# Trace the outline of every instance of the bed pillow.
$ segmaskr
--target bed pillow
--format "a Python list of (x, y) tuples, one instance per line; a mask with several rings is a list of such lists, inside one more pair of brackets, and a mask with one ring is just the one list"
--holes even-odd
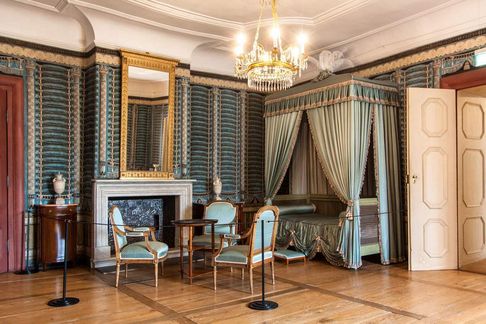
[(279, 210), (279, 215), (285, 215), (304, 214), (310, 214), (315, 213), (317, 207), (313, 204), (311, 203), (309, 204), (291, 205), (287, 205), (277, 206)]

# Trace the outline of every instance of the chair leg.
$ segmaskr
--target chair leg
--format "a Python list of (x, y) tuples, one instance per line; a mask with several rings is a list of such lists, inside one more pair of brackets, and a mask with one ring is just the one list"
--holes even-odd
[(162, 277), (164, 274), (164, 261), (160, 261), (161, 273)]
[(217, 275), (217, 269), (216, 265), (214, 265), (213, 270), (213, 281), (214, 291), (216, 291), (216, 287)]
[(116, 268), (116, 281), (115, 285), (118, 289), (119, 279), (120, 267), (120, 263), (118, 262), (117, 261)]
[(125, 263), (125, 278), (128, 278), (128, 263)]
[(233, 273), (233, 267), (230, 267), (230, 273)]
[(155, 287), (158, 287), (158, 262), (157, 262), (154, 264), (155, 268), (154, 266), (155, 270)]
[(271, 269), (272, 281), (272, 285), (275, 285), (275, 280), (274, 265), (274, 261), (271, 261), (270, 264)]
[(250, 267), (249, 272), (250, 289), (252, 296), (253, 294), (253, 271), (252, 267)]
[(241, 279), (244, 280), (245, 269), (243, 268), (241, 268)]

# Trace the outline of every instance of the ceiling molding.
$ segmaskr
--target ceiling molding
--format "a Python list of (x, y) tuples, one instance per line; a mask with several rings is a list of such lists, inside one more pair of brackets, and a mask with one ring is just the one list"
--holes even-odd
[(336, 18), (343, 15), (361, 8), (365, 6), (369, 3), (369, 0), (349, 0), (344, 2), (337, 6), (329, 10), (315, 16), (312, 19), (314, 25), (318, 25)]
[(126, 0), (130, 3), (147, 8), (151, 10), (175, 17), (180, 19), (202, 23), (216, 26), (221, 27), (235, 29), (241, 29), (243, 25), (240, 23), (234, 21), (222, 19), (211, 16), (206, 15), (192, 11), (184, 9), (157, 1), (149, 0)]
[(53, 6), (49, 5), (33, 0), (15, 0), (18, 2), (22, 3), (39, 8), (47, 10), (54, 12), (58, 12), (56, 6)]
[(211, 39), (215, 39), (225, 41), (231, 41), (232, 38), (220, 35), (208, 33), (201, 32), (160, 23), (147, 19), (132, 15), (116, 10), (93, 4), (80, 0), (70, 0), (70, 4), (71, 3), (77, 6), (95, 10), (98, 11), (140, 23), (167, 30)]
[[(152, 0), (126, 0), (130, 3), (171, 16), (188, 21), (211, 25), (218, 27), (239, 30), (255, 29), (258, 24), (258, 20), (246, 22), (240, 22), (218, 18), (213, 16), (205, 15), (197, 12), (184, 9), (171, 5)], [(311, 17), (279, 17), (279, 22), (283, 25), (296, 25), (315, 26), (323, 23), (358, 9), (368, 4), (370, 0), (348, 0), (328, 10)], [(267, 18), (261, 20), (261, 26), (269, 26), (273, 23), (271, 18)]]
[(393, 22), (393, 23), (388, 24), (347, 39), (340, 42), (330, 44), (326, 45), (314, 50), (309, 53), (311, 55), (317, 54), (323, 50), (331, 50), (354, 42), (365, 38), (385, 31), (392, 28), (403, 24), (413, 20), (427, 15), (433, 13), (461, 2), (461, 0), (451, 0), (447, 2), (434, 7), (427, 10), (424, 10), (418, 13), (404, 18)]

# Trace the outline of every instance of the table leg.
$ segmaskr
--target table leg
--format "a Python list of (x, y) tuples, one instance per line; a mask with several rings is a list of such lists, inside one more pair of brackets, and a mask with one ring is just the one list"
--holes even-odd
[(183, 227), (181, 226), (179, 226), (179, 235), (180, 245), (179, 243), (180, 251), (180, 270), (181, 278), (183, 278), (184, 274), (183, 257)]
[(193, 278), (192, 271), (193, 254), (192, 245), (192, 240), (193, 228), (191, 225), (189, 228), (188, 248), (189, 266), (189, 281), (191, 285), (192, 283), (192, 276)]
[(213, 262), (215, 251), (215, 224), (213, 223), (211, 223), (211, 252), (212, 250), (211, 257), (211, 264), (212, 266)]

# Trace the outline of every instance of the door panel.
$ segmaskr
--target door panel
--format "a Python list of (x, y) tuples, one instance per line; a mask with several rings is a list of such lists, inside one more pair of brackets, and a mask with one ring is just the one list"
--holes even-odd
[(7, 122), (6, 118), (7, 110), (7, 90), (0, 88), (0, 273), (8, 271), (8, 252), (7, 248), (8, 232), (8, 203), (7, 180), (8, 165), (7, 162)]
[(458, 148), (458, 220), (459, 254), (459, 266), (461, 267), (486, 258), (486, 213), (485, 190), (486, 181), (485, 168), (486, 139), (485, 132), (486, 110), (486, 99), (481, 97), (469, 94), (466, 90), (458, 92), (457, 100)]
[(414, 270), (424, 270), (457, 269), (457, 181), (456, 158), (456, 123), (455, 90), (412, 88), (407, 88), (408, 138), (409, 207), (409, 269)]

